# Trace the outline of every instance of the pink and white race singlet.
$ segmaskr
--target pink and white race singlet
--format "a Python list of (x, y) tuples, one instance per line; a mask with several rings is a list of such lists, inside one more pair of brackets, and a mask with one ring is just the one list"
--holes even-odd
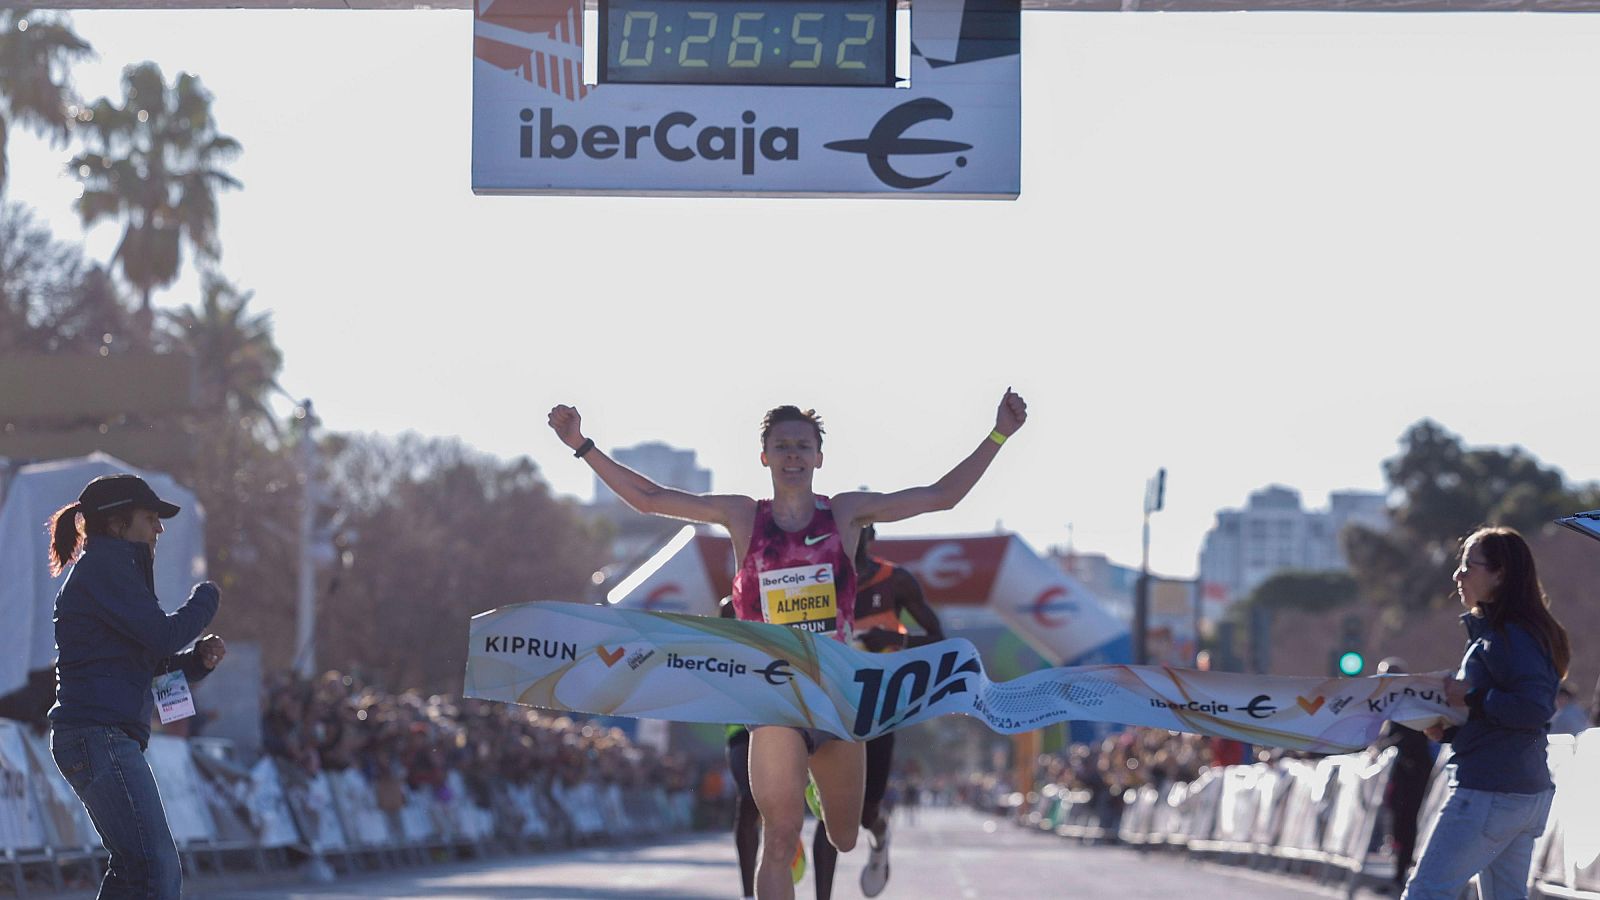
[(827, 497), (817, 496), (815, 511), (805, 530), (786, 533), (773, 519), (771, 500), (758, 500), (750, 544), (734, 580), (733, 605), (738, 619), (786, 625), (829, 636), (846, 643), (850, 638), (854, 627), (856, 575)]

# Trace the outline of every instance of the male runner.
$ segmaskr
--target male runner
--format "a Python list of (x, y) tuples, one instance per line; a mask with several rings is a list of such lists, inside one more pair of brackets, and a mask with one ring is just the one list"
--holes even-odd
[[(889, 652), (944, 640), (941, 623), (924, 598), (919, 582), (908, 570), (871, 555), (870, 548), (876, 530), (870, 524), (862, 530), (855, 559), (857, 573), (856, 610), (857, 642), (871, 652)], [(890, 873), (888, 855), (888, 818), (882, 814), (882, 803), (891, 773), (895, 735), (891, 732), (866, 743), (867, 765), (861, 824), (869, 831), (871, 851), (866, 867), (861, 871), (860, 886), (865, 897), (876, 897), (885, 887)], [(813, 843), (817, 900), (830, 900), (838, 852), (829, 842), (825, 824), (819, 821)], [(902, 620), (902, 613), (910, 615), (924, 633), (911, 636)]]
[[(762, 422), (760, 461), (770, 472), (774, 495), (765, 501), (742, 495), (698, 495), (662, 486), (611, 459), (583, 435), (578, 410), (561, 404), (552, 409), (547, 422), (559, 438), (635, 511), (721, 526), (728, 531), (740, 566), (734, 582), (734, 607), (740, 620), (773, 622), (848, 642), (853, 630), (856, 580), (853, 560), (862, 527), (952, 508), (970, 492), (1009, 438), (1026, 422), (1026, 402), (1008, 388), (997, 407), (992, 431), (949, 472), (932, 484), (886, 493), (859, 491), (824, 497), (813, 490), (813, 475), (822, 464), (822, 423), (813, 411), (783, 405), (769, 411)], [(793, 900), (789, 849), (798, 842), (803, 825), (808, 771), (815, 782), (824, 818), (836, 824), (828, 839), (846, 853), (857, 843), (865, 776), (864, 745), (813, 730), (765, 725), (751, 729), (749, 780), (762, 817), (762, 843), (756, 892), (759, 900)]]

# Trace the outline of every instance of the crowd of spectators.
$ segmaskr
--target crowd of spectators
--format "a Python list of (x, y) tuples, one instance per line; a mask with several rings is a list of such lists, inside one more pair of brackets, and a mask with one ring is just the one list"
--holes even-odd
[(323, 770), (359, 769), (376, 788), (381, 808), (395, 809), (404, 803), (400, 786), (431, 789), (448, 799), (447, 772), (458, 771), (474, 800), (485, 806), (496, 782), (574, 785), (583, 782), (636, 787), (648, 785), (672, 792), (694, 786), (696, 778), (688, 759), (633, 742), (619, 729), (517, 705), (422, 694), (413, 690), (391, 694), (348, 674), (331, 671), (311, 681), (285, 676), (276, 677), (265, 687), (262, 738), (264, 752), (292, 764), (310, 777)]
[[(1133, 727), (1107, 736), (1097, 744), (1074, 743), (1061, 753), (1040, 754), (1035, 760), (1031, 786), (1035, 792), (1047, 785), (1088, 795), (1104, 827), (1115, 828), (1128, 793), (1148, 785), (1159, 789), (1170, 783), (1194, 781), (1206, 768), (1272, 760), (1285, 751), (1254, 747), (1232, 740), (1146, 727)], [(961, 796), (971, 804), (1000, 811), (1020, 787), (1013, 783), (1013, 771), (972, 775)]]

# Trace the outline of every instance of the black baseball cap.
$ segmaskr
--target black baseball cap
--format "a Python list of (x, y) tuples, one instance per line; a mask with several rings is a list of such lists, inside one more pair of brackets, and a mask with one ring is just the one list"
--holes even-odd
[(97, 477), (89, 482), (80, 494), (78, 500), (82, 513), (105, 512), (121, 507), (153, 510), (162, 519), (172, 518), (180, 512), (180, 507), (159, 498), (152, 488), (141, 478), (133, 474), (121, 473)]

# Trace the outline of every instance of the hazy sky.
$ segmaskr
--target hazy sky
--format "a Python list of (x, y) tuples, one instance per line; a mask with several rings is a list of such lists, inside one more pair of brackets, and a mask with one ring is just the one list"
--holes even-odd
[[(1189, 575), (1213, 514), (1267, 483), (1291, 484), (1320, 506), (1330, 489), (1382, 487), (1381, 465), (1408, 424), (1429, 415), (1476, 444), (1521, 444), (1578, 480), (1600, 478), (1593, 380), (1600, 324), (1595, 272), (1600, 244), (1600, 17), (1540, 14), (1025, 14), (1023, 192), (1018, 202), (475, 197), (470, 193), (470, 12), (79, 12), (73, 21), (101, 58), (74, 71), (82, 95), (117, 95), (121, 66), (147, 59), (203, 78), (220, 127), (245, 147), (233, 170), (246, 187), (222, 197), (223, 271), (273, 314), (288, 391), (313, 398), (329, 429), (454, 435), (495, 455), (531, 454), (559, 492), (590, 497), (591, 477), (543, 424), (553, 403), (575, 403), (602, 448), (657, 439), (698, 451), (718, 490), (761, 494), (771, 488), (756, 459), (759, 415), (780, 402), (817, 407), (829, 426), (819, 490), (899, 488), (934, 480), (987, 434), (1001, 390), (1012, 384), (1028, 398), (1032, 419), (960, 509), (884, 529), (886, 535), (1014, 529), (1038, 549), (1064, 542), (1071, 522), (1078, 547), (1137, 564), (1144, 480), (1160, 466), (1169, 468), (1168, 509), (1155, 517), (1153, 560), (1158, 571)], [(69, 151), (13, 137), (11, 197), (31, 204), (66, 238), (83, 235), (69, 207), (77, 183), (60, 175)], [(108, 226), (84, 236), (91, 255), (109, 258), (117, 233)], [(194, 299), (192, 278), (157, 298), (165, 306)]]

